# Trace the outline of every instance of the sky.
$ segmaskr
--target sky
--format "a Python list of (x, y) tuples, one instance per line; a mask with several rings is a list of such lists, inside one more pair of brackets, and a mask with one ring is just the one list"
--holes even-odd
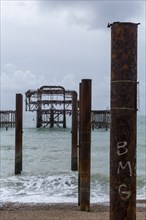
[(141, 23), (138, 27), (138, 59), (137, 63), (138, 67), (138, 79), (139, 83), (138, 94), (138, 108), (140, 114), (146, 114), (146, 96), (145, 49), (146, 49), (145, 42), (146, 35), (145, 31), (146, 25), (145, 21), (146, 1), (135, 1), (131, 0), (113, 1), (77, 1), (66, 1), (43, 1), (19, 0), (13, 1), (1, 0), (0, 3), (1, 16), (0, 17), (1, 31), (0, 35), (1, 39), (0, 52), (1, 57), (0, 61), (1, 71), (0, 81), (1, 89), (1, 110), (15, 109), (15, 93), (22, 93), (25, 101), (25, 92), (30, 89), (34, 90), (44, 85), (51, 85), (64, 86), (66, 90), (79, 90), (79, 84), (82, 79), (92, 79), (92, 109), (105, 109), (110, 108), (110, 80), (111, 58), (111, 29), (107, 28), (107, 24), (118, 21), (123, 22)]

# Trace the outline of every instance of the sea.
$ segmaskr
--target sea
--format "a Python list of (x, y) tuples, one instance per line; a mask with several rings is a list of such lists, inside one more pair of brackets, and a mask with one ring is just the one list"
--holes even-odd
[[(54, 127), (55, 128), (35, 128), (35, 116), (30, 114), (29, 117), (25, 117), (23, 127), (23, 172), (19, 175), (14, 175), (15, 142), (15, 128), (10, 128), (7, 130), (3, 128), (0, 129), (0, 206), (6, 203), (44, 203), (78, 203), (78, 171), (71, 171), (71, 129), (69, 124), (66, 129)], [(100, 129), (96, 129), (91, 132), (91, 188), (90, 199), (91, 203), (104, 203), (109, 202), (109, 159), (110, 137), (110, 130)], [(146, 200), (146, 116), (138, 115), (137, 124), (137, 200)]]

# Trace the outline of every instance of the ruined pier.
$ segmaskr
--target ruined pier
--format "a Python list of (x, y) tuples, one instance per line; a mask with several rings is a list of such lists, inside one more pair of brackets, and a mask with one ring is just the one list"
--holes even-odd
[(6, 110), (4, 111), (0, 111), (0, 128), (4, 128), (8, 129), (10, 126), (10, 128), (14, 128), (16, 123), (15, 122), (15, 117), (16, 111), (14, 110)]
[(72, 104), (74, 99), (74, 95), (77, 93), (75, 91), (67, 90), (65, 90), (65, 88), (61, 86), (43, 86), (36, 90), (29, 90), (25, 93), (26, 99), (25, 101), (26, 105), (26, 111), (30, 111), (32, 112), (36, 111), (36, 126), (37, 128), (42, 127), (46, 127), (48, 126), (52, 128), (54, 126), (66, 128), (66, 116), (72, 114)]

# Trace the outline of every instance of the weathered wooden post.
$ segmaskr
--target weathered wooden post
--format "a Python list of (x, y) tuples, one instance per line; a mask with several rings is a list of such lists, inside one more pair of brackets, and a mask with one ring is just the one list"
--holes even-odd
[(81, 140), (80, 141), (80, 167), (80, 210), (83, 211), (89, 211), (90, 209), (90, 173), (91, 161), (90, 163), (91, 157), (91, 80), (89, 79), (84, 79), (82, 80), (81, 89), (81, 110), (80, 127), (81, 125), (80, 136)]
[(137, 24), (133, 23), (124, 23), (116, 22), (111, 25), (111, 117), (110, 140), (110, 220), (136, 220), (136, 130), (137, 108)]
[(16, 122), (15, 135), (15, 174), (21, 174), (22, 168), (22, 132), (23, 134), (22, 129), (22, 125), (23, 109), (22, 94), (16, 94), (16, 120), (15, 118)]
[(72, 171), (76, 171), (78, 170), (77, 159), (77, 142), (78, 138), (77, 134), (78, 128), (78, 112), (77, 99), (77, 95), (76, 91), (72, 91), (72, 145), (71, 160), (71, 169)]

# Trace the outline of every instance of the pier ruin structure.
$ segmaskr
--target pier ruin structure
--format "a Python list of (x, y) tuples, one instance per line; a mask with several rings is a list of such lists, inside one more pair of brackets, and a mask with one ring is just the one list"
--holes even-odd
[(91, 113), (91, 119), (92, 127), (93, 131), (94, 129), (98, 129), (103, 128), (107, 130), (110, 126), (110, 110), (92, 110)]
[(29, 90), (25, 93), (26, 99), (26, 111), (32, 111), (30, 112), (36, 111), (36, 126), (37, 128), (50, 126), (48, 127), (53, 128), (54, 126), (66, 128), (66, 116), (72, 114), (72, 101), (74, 100), (74, 96), (78, 97), (75, 91), (67, 90), (65, 90), (65, 88), (61, 86), (43, 86), (36, 90)]
[[(36, 126), (37, 128), (50, 126), (51, 128), (55, 126), (62, 128), (60, 127), (66, 128), (66, 117), (67, 115), (71, 116), (73, 114), (77, 114), (77, 119), (79, 116), (79, 104), (77, 100), (77, 95), (76, 91), (72, 90), (65, 90), (65, 88), (61, 86), (43, 86), (36, 90), (28, 90), (25, 94), (26, 98), (25, 103), (26, 101), (26, 111), (28, 111), (32, 112), (36, 111)], [(91, 113), (91, 119), (92, 129), (98, 129), (103, 128), (108, 129), (110, 126), (110, 110), (92, 110)], [(74, 110), (74, 106), (75, 104), (75, 108)], [(77, 105), (77, 110), (76, 108)]]
[(3, 111), (0, 111), (0, 128), (10, 128), (8, 127), (12, 128), (15, 127), (15, 115), (16, 111), (12, 110), (7, 110)]

